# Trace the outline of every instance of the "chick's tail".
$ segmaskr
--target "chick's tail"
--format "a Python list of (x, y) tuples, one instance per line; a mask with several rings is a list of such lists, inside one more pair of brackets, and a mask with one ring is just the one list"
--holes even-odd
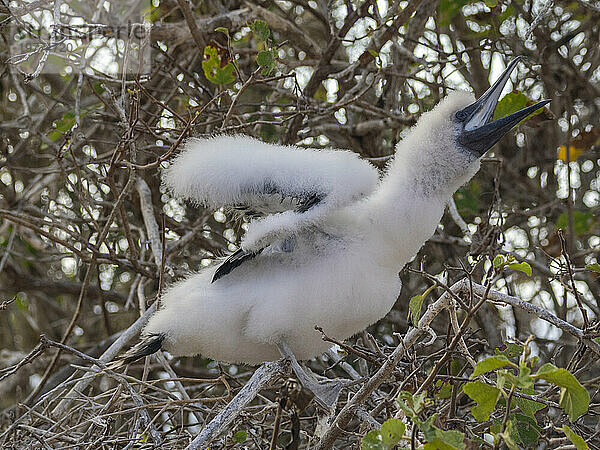
[(144, 357), (155, 353), (161, 349), (165, 336), (164, 334), (149, 334), (151, 335), (144, 336), (140, 342), (108, 364), (108, 367), (113, 370), (127, 365)]

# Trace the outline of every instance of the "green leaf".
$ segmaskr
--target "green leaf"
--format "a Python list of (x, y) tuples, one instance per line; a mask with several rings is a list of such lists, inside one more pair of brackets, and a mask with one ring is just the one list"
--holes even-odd
[(361, 443), (361, 450), (387, 450), (387, 447), (385, 447), (379, 430), (371, 430), (362, 438)]
[(577, 450), (589, 450), (588, 446), (584, 439), (576, 433), (569, 427), (567, 425), (563, 425), (562, 430), (569, 440), (573, 443)]
[(156, 22), (161, 18), (163, 14), (161, 8), (155, 7), (152, 4), (152, 9), (148, 18), (151, 23), (155, 23)]
[(509, 4), (499, 17), (499, 23), (501, 23), (505, 21), (513, 18), (516, 14), (515, 7), (511, 4)]
[(407, 391), (401, 391), (398, 396), (396, 400), (400, 408), (405, 412), (407, 416), (411, 418), (415, 418), (421, 411), (427, 403), (426, 392), (422, 392), (419, 394), (414, 395)]
[(500, 390), (504, 389), (504, 385), (506, 384), (506, 380), (509, 373), (510, 372), (506, 369), (501, 369), (496, 371), (496, 388), (497, 386)]
[(220, 32), (224, 34), (228, 37), (229, 37), (229, 30), (225, 27), (218, 27), (213, 31), (217, 32)]
[(143, 18), (152, 23), (154, 23), (159, 20), (162, 15), (162, 13), (161, 9), (155, 6), (149, 2), (150, 3), (149, 7), (146, 8), (142, 10)]
[(525, 95), (517, 91), (514, 91), (507, 94), (499, 101), (497, 105), (493, 116), (493, 120), (496, 120), (511, 114), (520, 110), (526, 107), (528, 99)]
[(492, 424), (491, 424), (489, 428), (489, 432), (493, 435), (497, 434), (501, 432), (502, 426), (501, 419), (494, 419)]
[(465, 450), (464, 438), (464, 434), (458, 431), (452, 430), (443, 430), (433, 425), (435, 420), (439, 414), (434, 414), (425, 421), (420, 423), (415, 421), (423, 433), (427, 443), (424, 447), (427, 450)]
[(519, 397), (514, 397), (513, 399), (515, 403), (523, 413), (525, 415), (529, 417), (534, 418), (536, 412), (546, 407), (546, 405), (542, 403), (527, 399)]
[(499, 437), (501, 437), (507, 447), (511, 450), (519, 450), (519, 448), (515, 442), (513, 438), (514, 433), (513, 428), (513, 424), (511, 420), (507, 420), (506, 428), (504, 432), (498, 434)]
[(462, 370), (465, 364), (461, 364), (458, 359), (454, 359), (451, 361), (450, 368), (450, 374), (452, 375), (459, 376), (462, 372)]
[(62, 117), (54, 122), (54, 130), (48, 134), (48, 138), (54, 142), (63, 137), (65, 133), (69, 132), (73, 127), (75, 123), (75, 115), (74, 111), (66, 111)]
[(418, 326), (419, 319), (422, 306), (424, 299), (437, 287), (436, 283), (427, 289), (422, 295), (417, 295), (412, 297), (409, 303), (409, 318), (415, 328)]
[(494, 352), (497, 355), (503, 355), (508, 358), (521, 356), (523, 353), (523, 346), (519, 344), (510, 342), (504, 342), (502, 346), (495, 348)]
[(506, 266), (509, 269), (516, 270), (524, 273), (531, 277), (532, 273), (532, 270), (529, 264), (525, 262), (518, 263), (514, 262), (516, 263), (511, 263)]
[(97, 82), (92, 84), (92, 87), (98, 96), (101, 96), (105, 91), (105, 89), (101, 82)]
[(419, 322), (421, 309), (424, 299), (424, 295), (416, 295), (411, 298), (409, 304), (409, 314), (410, 320), (414, 327), (417, 327)]
[(70, 131), (75, 122), (75, 113), (72, 111), (68, 111), (63, 114), (62, 119), (56, 121), (56, 129), (61, 132), (65, 132)]
[(143, 443), (147, 442), (148, 438), (148, 435), (144, 433), (140, 432), (137, 432), (137, 441), (141, 442), (139, 443)]
[(271, 49), (269, 50), (264, 50), (259, 52), (257, 56), (257, 64), (265, 69), (262, 72), (263, 75), (268, 75), (271, 71), (275, 69), (276, 55), (276, 49)]
[(58, 140), (64, 134), (57, 131), (52, 131), (48, 136), (50, 140), (54, 142)]
[(585, 269), (598, 273), (600, 273), (600, 263), (599, 265), (596, 261), (595, 263), (587, 264), (585, 267)]
[(590, 399), (589, 393), (569, 371), (562, 368), (558, 368), (551, 363), (547, 363), (542, 366), (533, 377), (543, 379), (562, 388), (559, 402), (559, 406), (564, 409), (572, 422), (588, 411)]
[(495, 355), (487, 358), (477, 363), (476, 368), (470, 378), (474, 378), (484, 373), (509, 365), (516, 367), (506, 356), (502, 355)]
[[(573, 220), (574, 232), (579, 236), (590, 234), (597, 219), (595, 218), (593, 213), (587, 212), (577, 211), (573, 211)], [(557, 220), (556, 225), (556, 229), (567, 229), (569, 225), (568, 224), (568, 215), (566, 211), (560, 215)]]
[(453, 450), (459, 448), (448, 444), (444, 442), (439, 438), (435, 438), (435, 439), (429, 442), (424, 445), (424, 450)]
[(323, 84), (324, 83), (321, 83), (313, 96), (316, 99), (322, 101), (327, 101), (327, 90)]
[(382, 425), (380, 430), (372, 430), (364, 436), (361, 442), (361, 449), (366, 450), (390, 450), (401, 441), (405, 431), (405, 425), (401, 420), (392, 418), (388, 420)]
[(454, 199), (459, 213), (466, 218), (477, 215), (479, 211), (479, 204), (481, 192), (481, 185), (476, 181), (471, 179), (471, 182), (459, 189), (454, 195)]
[(274, 63), (274, 56), (272, 51), (268, 50), (263, 50), (258, 53), (257, 57), (257, 61), (258, 65), (262, 67), (265, 66), (271, 67)]
[(233, 83), (235, 80), (234, 65), (230, 62), (224, 65), (223, 65), (217, 49), (210, 46), (206, 46), (204, 52), (205, 59), (202, 63), (202, 68), (207, 79), (212, 83), (222, 85)]
[(21, 311), (26, 312), (28, 311), (28, 302), (26, 298), (19, 293), (18, 293), (16, 297), (15, 303), (16, 305)]
[(271, 36), (271, 31), (268, 25), (265, 21), (259, 20), (255, 20), (251, 26), (251, 30), (252, 30), (256, 38), (265, 42), (267, 42)]
[(538, 356), (534, 356), (529, 359), (529, 364), (531, 368), (536, 367), (539, 361), (540, 357)]
[(531, 375), (531, 369), (523, 363), (519, 368), (518, 375), (515, 379), (515, 385), (521, 389), (526, 390), (533, 389), (533, 378)]
[(478, 404), (471, 409), (472, 416), (479, 422), (487, 421), (491, 412), (493, 411), (500, 395), (500, 389), (482, 382), (476, 381), (464, 384), (463, 391)]
[(501, 255), (496, 255), (492, 263), (494, 268), (497, 268), (501, 266), (505, 263), (504, 257)]
[(534, 418), (517, 413), (510, 416), (511, 420), (514, 424), (514, 430), (518, 439), (519, 443), (528, 448), (534, 446), (538, 441), (541, 433), (541, 429)]
[(380, 433), (384, 444), (391, 448), (401, 441), (405, 431), (405, 424), (401, 420), (392, 418), (384, 422), (381, 428)]
[(435, 397), (441, 399), (446, 399), (451, 397), (452, 393), (452, 385), (447, 381), (445, 381), (437, 380), (435, 384), (437, 391)]
[(242, 430), (240, 430), (235, 433), (232, 438), (233, 442), (238, 443), (242, 443), (246, 441), (247, 439), (247, 432)]

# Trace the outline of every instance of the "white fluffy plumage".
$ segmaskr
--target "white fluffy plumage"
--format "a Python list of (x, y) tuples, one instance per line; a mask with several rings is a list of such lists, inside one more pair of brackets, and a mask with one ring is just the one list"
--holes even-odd
[[(271, 207), (272, 215), (252, 221), (241, 245), (243, 250), (263, 250), (226, 275), (211, 283), (218, 265), (206, 268), (169, 288), (161, 299), (161, 308), (150, 320), (144, 331), (146, 335), (164, 335), (163, 348), (175, 355), (201, 355), (222, 361), (254, 364), (280, 358), (275, 344), (284, 339), (298, 359), (308, 359), (325, 351), (328, 347), (314, 327), (320, 325), (329, 336), (345, 339), (380, 319), (391, 309), (401, 289), (398, 273), (433, 233), (453, 192), (475, 174), (479, 167), (479, 157), (456, 143), (459, 126), (453, 119), (455, 112), (474, 101), (472, 94), (453, 93), (422, 117), (397, 146), (396, 155), (379, 183), (375, 168), (351, 152), (335, 150), (315, 150), (266, 144), (246, 136), (227, 136), (191, 140), (165, 173), (164, 182), (174, 194), (213, 207), (242, 204), (269, 205), (269, 196), (294, 197), (296, 208), (283, 212)], [(303, 200), (312, 206), (302, 208)]]
[[(249, 250), (258, 248), (316, 223), (330, 212), (343, 207), (372, 193), (378, 182), (378, 171), (369, 163), (359, 158), (357, 154), (346, 150), (320, 150), (268, 144), (247, 136), (219, 136), (208, 139), (190, 139), (186, 144), (185, 149), (164, 172), (163, 183), (176, 196), (192, 200), (205, 206), (217, 208), (224, 206), (247, 205), (259, 213), (266, 216), (251, 223), (244, 237), (242, 248)], [(292, 199), (299, 202), (312, 195), (323, 198), (318, 204), (304, 212), (288, 209), (297, 205)]]

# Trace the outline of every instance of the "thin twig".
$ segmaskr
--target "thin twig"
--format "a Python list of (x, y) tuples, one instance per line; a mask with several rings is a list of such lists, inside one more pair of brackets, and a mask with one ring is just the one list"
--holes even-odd
[[(143, 327), (156, 309), (155, 303), (147, 309), (145, 313), (123, 332), (119, 338), (97, 359), (103, 363), (107, 363), (113, 360), (132, 339), (137, 336)], [(83, 378), (69, 391), (52, 411), (53, 415), (59, 417), (65, 414), (70, 406), (71, 402), (76, 399), (80, 392), (83, 392), (93, 380), (93, 376), (88, 378)]]

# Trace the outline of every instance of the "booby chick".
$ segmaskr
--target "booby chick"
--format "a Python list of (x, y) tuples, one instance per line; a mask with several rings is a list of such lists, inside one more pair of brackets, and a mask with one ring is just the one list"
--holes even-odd
[[(402, 287), (397, 273), (410, 261), (435, 230), (453, 193), (476, 174), (482, 156), (512, 127), (550, 100), (546, 100), (490, 123), (499, 95), (519, 59), (514, 59), (493, 86), (477, 101), (467, 92), (453, 92), (422, 117), (397, 146), (394, 157), (381, 181), (375, 168), (350, 151), (320, 150), (267, 144), (246, 136), (219, 136), (207, 139), (192, 139), (164, 173), (164, 184), (175, 195), (215, 209), (224, 206), (245, 213), (251, 218), (238, 252), (170, 287), (161, 298), (161, 306), (144, 328), (142, 341), (123, 356), (121, 362), (126, 364), (163, 348), (175, 356), (200, 355), (224, 362), (253, 364), (289, 357), (301, 382), (311, 384), (292, 357), (305, 360), (323, 353), (331, 345), (323, 340), (314, 325), (320, 326), (327, 334), (342, 341), (381, 319), (392, 307)], [(318, 387), (308, 386), (319, 398)]]

